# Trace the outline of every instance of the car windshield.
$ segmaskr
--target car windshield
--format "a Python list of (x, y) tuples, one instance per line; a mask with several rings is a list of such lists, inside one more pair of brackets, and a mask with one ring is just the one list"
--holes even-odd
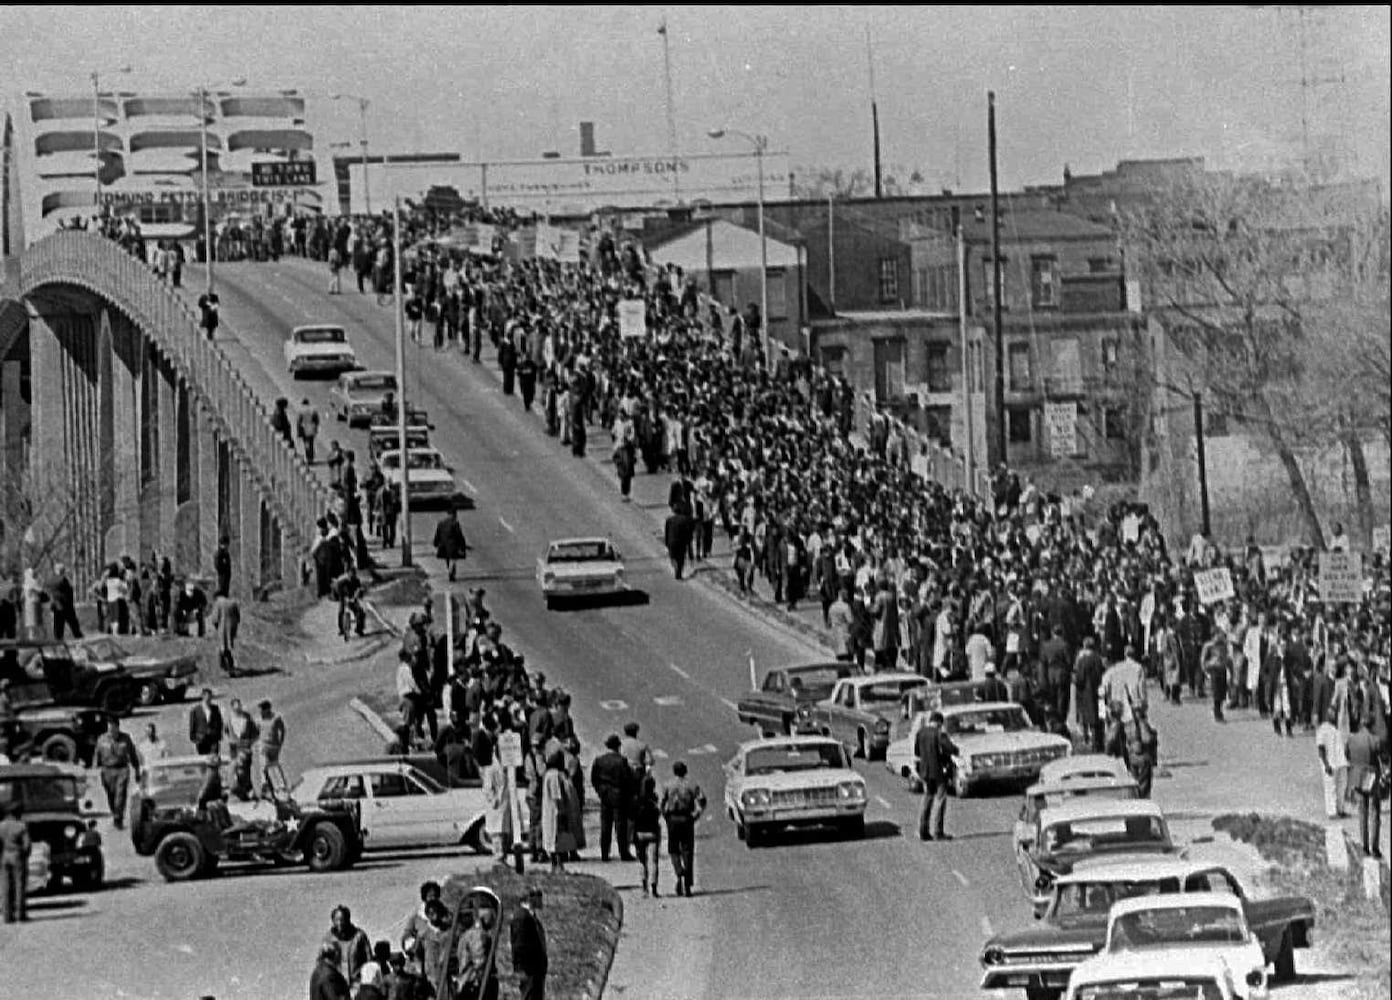
[(395, 376), (390, 374), (372, 374), (358, 376), (348, 381), (348, 387), (354, 391), (396, 390)]
[(1090, 984), (1079, 987), (1075, 995), (1076, 1000), (1223, 1000), (1223, 991), (1213, 977), (1176, 975), (1159, 978), (1135, 979), (1110, 983)]
[(1138, 797), (1138, 787), (1132, 784), (1130, 785), (1095, 786), (1084, 785), (1076, 788), (1059, 789), (1031, 796), (1031, 802), (1034, 813), (1046, 808), (1054, 808), (1069, 800), (1081, 797), (1088, 797), (1106, 800), (1131, 800)]
[(859, 687), (859, 701), (861, 705), (887, 705), (898, 706), (904, 692), (927, 685), (926, 679), (907, 679), (905, 680), (867, 684)]
[(407, 774), (425, 788), (430, 794), (442, 794), (447, 790), (435, 780), (423, 772), (413, 768), (407, 771)]
[(781, 745), (750, 750), (746, 757), (745, 771), (748, 776), (758, 776), (786, 772), (819, 769), (843, 769), (848, 767), (842, 748), (834, 743), (820, 743), (813, 745)]
[(1112, 904), (1120, 900), (1180, 891), (1177, 877), (1153, 880), (1131, 881), (1109, 881), (1068, 883), (1058, 887), (1054, 916), (1059, 923), (1082, 922), (1105, 922)]
[(1132, 815), (1108, 817), (1104, 816), (1051, 824), (1044, 832), (1043, 845), (1046, 852), (1085, 852), (1101, 847), (1132, 845), (1163, 844), (1168, 840), (1163, 822), (1158, 816)]
[(80, 808), (76, 780), (65, 776), (55, 775), (50, 777), (30, 777), (22, 779), (0, 779), (0, 807), (20, 800), (27, 813), (53, 811), (72, 811)]
[(1027, 716), (1020, 707), (976, 710), (947, 715), (944, 721), (944, 731), (949, 734), (961, 734), (965, 735), (1022, 731), (1030, 728)]
[(796, 697), (813, 700), (821, 700), (829, 697), (838, 679), (838, 670), (833, 667), (818, 668), (789, 672), (788, 679), (789, 689)]
[[(410, 451), (410, 468), (414, 470), (431, 469), (441, 469), (445, 467), (442, 457), (436, 452), (426, 451)], [(379, 460), (382, 468), (394, 470), (400, 468), (400, 452), (390, 452), (382, 455)]]
[(596, 541), (592, 542), (578, 542), (551, 546), (547, 558), (547, 563), (560, 563), (613, 560), (614, 556), (613, 550), (607, 542)]
[(344, 331), (340, 328), (328, 327), (322, 327), (296, 331), (295, 336), (299, 343), (313, 344), (336, 343), (343, 343), (346, 339)]
[(1230, 907), (1196, 905), (1152, 909), (1123, 914), (1114, 919), (1109, 930), (1108, 950), (1114, 952), (1159, 946), (1185, 945), (1195, 943), (1241, 944), (1246, 942), (1245, 928), (1239, 911)]
[(73, 647), (74, 658), (85, 660), (100, 660), (109, 661), (122, 659), (128, 655), (126, 651), (113, 640), (106, 638), (96, 638)]

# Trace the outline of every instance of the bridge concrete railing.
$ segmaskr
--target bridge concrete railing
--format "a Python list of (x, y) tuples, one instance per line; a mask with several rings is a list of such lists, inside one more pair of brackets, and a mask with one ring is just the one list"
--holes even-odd
[(126, 314), (169, 362), (212, 415), (227, 442), (259, 487), (264, 499), (286, 533), (307, 548), (315, 534), (315, 522), (330, 505), (333, 494), (290, 444), (270, 426), (270, 411), (223, 352), (201, 330), (197, 312), (157, 279), (145, 264), (108, 239), (84, 232), (59, 232), (34, 243), (21, 258), (20, 292), (27, 295), (47, 285), (62, 284), (81, 287), (104, 299)]

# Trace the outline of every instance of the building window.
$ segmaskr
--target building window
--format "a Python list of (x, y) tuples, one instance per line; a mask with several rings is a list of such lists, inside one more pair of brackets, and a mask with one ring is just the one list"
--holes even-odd
[(926, 348), (926, 380), (929, 393), (946, 393), (952, 391), (951, 374), (949, 363), (949, 345), (942, 343), (927, 343)]
[(829, 345), (818, 348), (822, 366), (828, 375), (839, 376), (844, 373), (844, 361), (846, 350), (844, 346), (838, 345)]
[(1037, 308), (1051, 308), (1058, 306), (1058, 267), (1056, 258), (1049, 256), (1037, 256), (1031, 258), (1032, 294), (1032, 305)]
[(913, 271), (914, 283), (913, 299), (920, 308), (929, 308), (928, 289), (928, 269), (922, 268)]
[(1031, 409), (1011, 408), (1006, 410), (1008, 442), (1018, 444), (1026, 444), (1032, 441), (1032, 413)]
[(1100, 348), (1101, 358), (1101, 364), (1104, 371), (1109, 373), (1114, 371), (1117, 367), (1119, 362), (1119, 341), (1115, 338), (1104, 338), (1101, 342)]
[(892, 302), (897, 300), (899, 295), (899, 277), (898, 268), (899, 262), (897, 258), (889, 257), (879, 259), (879, 292), (881, 302)]
[(715, 271), (713, 275), (714, 289), (714, 298), (719, 302), (728, 306), (735, 304), (735, 273), (731, 271)]
[(1017, 343), (1009, 344), (1008, 355), (1009, 387), (1011, 391), (1018, 392), (1029, 391), (1032, 387), (1032, 378), (1030, 360), (1030, 349), (1028, 343)]
[(1104, 422), (1104, 435), (1109, 440), (1125, 440), (1127, 436), (1127, 408), (1123, 406), (1108, 406), (1103, 410)]
[(768, 303), (769, 319), (782, 319), (787, 318), (787, 288), (786, 271), (770, 269), (768, 273)]
[(1114, 272), (1116, 268), (1112, 259), (1107, 257), (1095, 257), (1087, 259), (1090, 274), (1105, 274)]

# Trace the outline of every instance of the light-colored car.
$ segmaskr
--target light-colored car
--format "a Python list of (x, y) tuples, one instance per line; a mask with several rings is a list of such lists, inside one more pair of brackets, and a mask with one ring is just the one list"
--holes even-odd
[(552, 609), (561, 599), (572, 598), (610, 596), (626, 592), (628, 588), (622, 558), (607, 538), (572, 538), (552, 541), (548, 546), (546, 554), (538, 560), (536, 575), (547, 607)]
[(323, 763), (305, 771), (290, 793), (295, 802), (330, 808), (356, 803), (360, 811), (364, 851), (376, 851), (448, 846), (469, 846), (480, 851), (488, 849), (484, 826), (487, 798), (484, 788), (447, 788), (406, 762)]
[(842, 743), (824, 736), (788, 736), (746, 741), (725, 767), (724, 803), (727, 815), (736, 823), (737, 834), (752, 849), (774, 830), (791, 825), (831, 825), (854, 837), (863, 836), (866, 801), (865, 781), (854, 769)]
[(395, 374), (388, 371), (356, 371), (341, 374), (337, 382), (330, 391), (331, 405), (338, 419), (347, 421), (350, 426), (366, 425), (370, 423), (372, 414), (382, 412), (382, 403), (387, 393), (391, 392), (395, 398), (399, 393)]
[(1124, 761), (1104, 754), (1089, 753), (1072, 755), (1047, 763), (1041, 770), (1037, 780), (1039, 784), (1058, 785), (1069, 781), (1111, 777), (1120, 780), (1129, 780), (1131, 775)]
[[(1034, 781), (1045, 764), (1066, 756), (1071, 750), (1071, 743), (1064, 737), (1039, 731), (1033, 726), (1023, 708), (1012, 702), (946, 704), (937, 710), (943, 715), (943, 733), (954, 746), (952, 792), (964, 798), (981, 785), (989, 783)], [(886, 763), (891, 771), (913, 781), (916, 774), (915, 742), (930, 713), (917, 712), (907, 735), (891, 744), (886, 754)]]
[(1105, 943), (1100, 954), (1077, 965), (1070, 979), (1069, 996), (1088, 996), (1087, 985), (1117, 980), (1119, 970), (1123, 980), (1136, 973), (1134, 962), (1152, 961), (1151, 974), (1160, 976), (1182, 974), (1216, 960), (1228, 969), (1231, 994), (1243, 1000), (1265, 1000), (1268, 994), (1266, 960), (1260, 943), (1250, 929), (1241, 898), (1229, 893), (1209, 892), (1134, 897), (1114, 903), (1109, 913)]
[(309, 374), (338, 374), (355, 370), (358, 366), (357, 358), (343, 327), (335, 324), (314, 324), (294, 327), (284, 346), (284, 355), (287, 371), (295, 378)]
[[(409, 448), (409, 504), (411, 509), (420, 509), (431, 505), (448, 506), (460, 500), (460, 492), (451, 469), (440, 452), (433, 447)], [(386, 487), (399, 493), (401, 484), (401, 454), (399, 450), (382, 451), (377, 459)]]
[(1028, 851), (1033, 842), (1039, 813), (1045, 809), (1055, 807), (1073, 798), (1089, 796), (1104, 799), (1134, 799), (1139, 797), (1139, 789), (1135, 781), (1129, 777), (1123, 779), (1110, 776), (1105, 777), (1077, 779), (1054, 784), (1036, 783), (1028, 788), (1014, 826), (1013, 842), (1018, 864), (1022, 854)]
[(820, 733), (836, 738), (853, 748), (855, 754), (867, 760), (883, 758), (891, 741), (893, 726), (901, 719), (904, 696), (913, 690), (926, 687), (930, 681), (921, 675), (907, 672), (883, 672), (870, 675), (857, 675), (839, 679), (829, 696), (811, 706), (810, 723)]
[(1146, 799), (1116, 800), (1079, 797), (1039, 812), (1029, 848), (1018, 855), (1022, 888), (1038, 911), (1048, 905), (1054, 880), (1073, 870), (1076, 865), (1096, 859), (1127, 860), (1138, 857), (1179, 854), (1180, 848), (1174, 843), (1162, 810), (1154, 801)]
[(1086, 970), (1075, 969), (1066, 994), (1067, 1000), (1235, 1000), (1242, 995), (1237, 990), (1235, 973), (1221, 957), (1204, 953), (1194, 953), (1186, 948), (1154, 953), (1121, 953)]

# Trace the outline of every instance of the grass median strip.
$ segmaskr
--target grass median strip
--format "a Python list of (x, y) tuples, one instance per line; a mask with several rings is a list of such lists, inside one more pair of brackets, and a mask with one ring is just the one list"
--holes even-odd
[(444, 886), (444, 900), (451, 909), (461, 894), (477, 887), (485, 887), (496, 893), (502, 902), (504, 913), (497, 959), (500, 984), (499, 1000), (518, 998), (517, 977), (512, 967), (507, 924), (531, 888), (539, 888), (544, 896), (540, 916), (546, 931), (549, 968), (546, 986), (547, 995), (565, 1000), (596, 1000), (601, 996), (616, 949), (623, 918), (623, 903), (610, 883), (594, 876), (576, 874), (554, 875), (548, 872), (529, 872), (520, 876), (501, 866), (472, 875), (452, 876)]

